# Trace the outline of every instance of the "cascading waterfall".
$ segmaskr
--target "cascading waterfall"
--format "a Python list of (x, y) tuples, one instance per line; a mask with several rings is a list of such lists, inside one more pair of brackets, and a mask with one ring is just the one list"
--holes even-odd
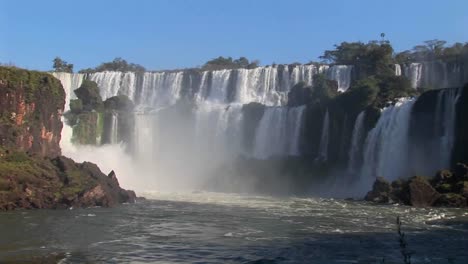
[(406, 76), (410, 80), (412, 88), (416, 89), (416, 88), (420, 87), (422, 75), (422, 64), (420, 63), (410, 63), (409, 65), (405, 65), (403, 69), (404, 69), (404, 76)]
[(328, 161), (328, 156), (329, 136), (329, 113), (328, 108), (325, 113), (323, 121), (321, 138), (320, 142), (318, 158), (317, 156), (316, 160), (319, 161), (324, 162)]
[(328, 73), (327, 74), (329, 79), (334, 80), (336, 80), (338, 84), (338, 91), (343, 92), (344, 92), (349, 88), (351, 80), (351, 74), (353, 67), (354, 66), (346, 65), (334, 65), (328, 69)]
[(400, 64), (396, 64), (394, 65), (395, 67), (395, 76), (400, 76), (402, 75), (402, 71), (401, 66)]
[(455, 131), (456, 109), (457, 102), (461, 94), (462, 89), (444, 89), (439, 92), (437, 99), (437, 103), (435, 113), (435, 120), (434, 125), (435, 135), (438, 137), (436, 149), (434, 151), (442, 154), (436, 162), (438, 165), (434, 168), (448, 168), (450, 165), (451, 155), (455, 140)]
[(351, 144), (349, 152), (348, 169), (348, 173), (356, 173), (359, 168), (360, 162), (359, 154), (360, 156), (362, 150), (361, 146), (365, 135), (364, 126), (365, 110), (359, 113), (356, 119), (352, 134)]
[(65, 91), (66, 99), (65, 98), (66, 105), (65, 103), (64, 111), (68, 111), (70, 108), (69, 103), (71, 99), (75, 99), (76, 97), (74, 93), (74, 90), (80, 87), (82, 83), (84, 76), (84, 74), (74, 74), (59, 72), (55, 72), (51, 74), (56, 78), (60, 80)]
[(111, 144), (115, 144), (119, 143), (118, 126), (118, 113), (112, 113), (111, 118), (111, 133), (110, 142)]
[(410, 122), (411, 110), (415, 100), (405, 98), (399, 100), (395, 105), (385, 108), (382, 113), (375, 127), (368, 133), (364, 148), (364, 161), (361, 173), (364, 185), (368, 185), (366, 189), (370, 189), (369, 188), (376, 176), (382, 176), (389, 180), (395, 180), (401, 177), (407, 177), (409, 173), (409, 165), (408, 149), (409, 145), (408, 138), (409, 124)]
[(292, 156), (299, 155), (299, 139), (302, 123), (302, 118), (305, 106), (300, 106), (295, 108), (277, 107), (270, 107), (266, 108), (262, 118), (258, 126), (254, 142), (255, 142), (254, 149), (252, 154), (254, 158), (261, 159), (266, 159), (277, 156), (291, 155)]

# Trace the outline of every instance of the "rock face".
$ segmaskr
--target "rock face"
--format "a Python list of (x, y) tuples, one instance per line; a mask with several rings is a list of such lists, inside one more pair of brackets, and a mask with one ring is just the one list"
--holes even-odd
[(23, 152), (15, 152), (3, 151), (0, 161), (0, 210), (10, 210), (18, 208), (65, 208), (69, 207), (114, 206), (124, 202), (133, 203), (137, 199), (134, 191), (128, 191), (121, 189), (114, 173), (108, 176), (102, 173), (96, 165), (90, 162), (76, 163), (71, 159), (61, 156), (54, 158), (45, 158), (34, 155), (29, 155)]
[(411, 178), (408, 185), (409, 197), (410, 205), (418, 207), (425, 207), (432, 206), (437, 199), (439, 199), (440, 195), (429, 183), (427, 180), (419, 176)]
[(29, 71), (11, 67), (0, 67), (0, 145), (9, 147), (38, 154), (42, 156), (54, 157), (61, 154), (59, 145), (61, 134), (62, 124), (60, 117), (64, 107), (65, 99), (65, 93), (59, 81), (49, 74), (33, 71)]
[(120, 203), (134, 203), (137, 197), (134, 192), (120, 188), (115, 172), (105, 176), (95, 164), (89, 162), (77, 163), (70, 159), (59, 155), (61, 151), (59, 146), (61, 131), (63, 125), (60, 118), (64, 108), (65, 96), (63, 88), (59, 81), (50, 74), (24, 70), (12, 67), (0, 67), (0, 210), (9, 210), (19, 208), (64, 208), (74, 206), (82, 207), (97, 206), (114, 206)]
[(377, 178), (373, 185), (373, 189), (365, 195), (365, 200), (374, 202), (379, 203), (386, 203), (390, 202), (390, 196), (392, 187), (391, 186), (389, 182), (387, 181), (382, 177), (377, 177)]
[(378, 177), (375, 182), (371, 191), (365, 196), (365, 200), (377, 203), (391, 203), (395, 202), (418, 207), (440, 206), (447, 207), (468, 207), (468, 166), (460, 163), (455, 166), (454, 171), (446, 170), (441, 170), (430, 180), (420, 176), (416, 176), (406, 180), (398, 180), (389, 184), (385, 179)]

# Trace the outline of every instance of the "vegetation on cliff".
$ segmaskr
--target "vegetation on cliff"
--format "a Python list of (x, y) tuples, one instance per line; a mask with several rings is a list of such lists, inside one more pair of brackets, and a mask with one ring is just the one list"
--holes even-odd
[[(74, 91), (78, 99), (70, 100), (70, 110), (65, 115), (67, 124), (73, 127), (73, 132), (72, 141), (77, 144), (90, 145), (97, 145), (109, 143), (114, 143), (111, 134), (119, 135), (117, 141), (127, 141), (131, 136), (133, 130), (134, 120), (132, 112), (134, 104), (126, 95), (119, 95), (111, 97), (103, 102), (96, 82), (88, 80), (84, 80), (81, 86)], [(114, 118), (117, 120), (117, 127), (113, 127)], [(112, 131), (112, 129), (117, 129), (117, 131)]]
[(73, 69), (74, 65), (72, 64), (70, 64), (63, 60), (59, 57), (55, 57), (53, 61), (53, 68), (55, 72), (62, 72), (73, 73)]
[(59, 155), (60, 151), (59, 144), (62, 125), (60, 118), (61, 112), (64, 106), (65, 94), (60, 82), (48, 73), (33, 71), (29, 71), (13, 67), (0, 67), (0, 133), (1, 145), (6, 147), (13, 148), (49, 156)]
[(132, 63), (127, 62), (126, 60), (119, 57), (118, 57), (113, 60), (114, 61), (109, 62), (105, 62), (95, 68), (89, 68), (80, 70), (79, 73), (90, 73), (108, 71), (134, 72), (144, 72), (146, 69), (142, 66), (138, 64)]
[(113, 206), (125, 202), (134, 202), (136, 198), (134, 192), (121, 189), (113, 172), (108, 176), (102, 173), (96, 165), (88, 162), (76, 163), (71, 159), (61, 156), (53, 158), (45, 158), (20, 151), (1, 149), (0, 151), (0, 210), (10, 210), (18, 208), (28, 209), (39, 208), (59, 208), (97, 206)]
[(210, 60), (204, 64), (201, 68), (203, 70), (213, 70), (230, 69), (234, 69), (245, 68), (250, 69), (255, 68), (259, 66), (259, 61), (255, 60), (256, 61), (250, 61), (246, 58), (245, 57), (241, 57), (237, 59), (233, 59), (232, 57), (227, 57), (227, 58), (220, 56), (220, 57)]

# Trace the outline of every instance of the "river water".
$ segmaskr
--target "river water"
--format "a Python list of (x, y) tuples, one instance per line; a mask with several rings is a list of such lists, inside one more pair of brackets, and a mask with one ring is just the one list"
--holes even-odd
[(404, 263), (401, 253), (396, 230), (396, 217), (400, 216), (403, 222), (402, 229), (407, 237), (408, 248), (413, 254), (412, 263), (468, 263), (468, 226), (465, 220), (468, 216), (467, 209), (422, 209), (392, 205), (378, 206), (360, 202), (318, 198), (276, 197), (199, 192), (195, 193), (154, 193), (145, 193), (149, 200), (134, 205), (129, 204), (114, 208), (96, 208), (61, 210), (40, 210), (5, 212), (0, 213), (0, 263), (222, 263)]

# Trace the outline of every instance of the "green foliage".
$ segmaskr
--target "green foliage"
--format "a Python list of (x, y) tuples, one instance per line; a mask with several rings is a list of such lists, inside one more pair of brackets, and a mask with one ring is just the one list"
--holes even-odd
[(380, 41), (371, 41), (366, 44), (361, 42), (343, 42), (339, 45), (335, 45), (335, 49), (331, 50), (326, 50), (320, 58), (328, 63), (350, 65), (354, 65), (357, 73), (357, 78), (359, 79), (374, 75), (393, 75), (394, 72), (391, 66), (393, 62), (392, 53), (393, 55), (393, 49), (389, 42), (384, 40)]
[(72, 64), (70, 64), (63, 60), (59, 57), (55, 57), (53, 61), (53, 68), (55, 72), (62, 72), (73, 73), (73, 69), (74, 65)]
[(31, 71), (14, 67), (0, 67), (0, 81), (6, 84), (6, 88), (13, 92), (22, 89), (25, 97), (25, 101), (28, 103), (35, 101), (41, 95), (46, 95), (54, 97), (47, 100), (59, 103), (65, 98), (65, 93), (59, 80), (47, 73), (36, 71)]
[(412, 96), (416, 93), (414, 89), (412, 89), (410, 81), (406, 77), (402, 76), (387, 76), (379, 78), (379, 85), (378, 83), (380, 89), (379, 93), (377, 97), (376, 105), (380, 107), (385, 106), (388, 102), (392, 102), (397, 98)]
[(379, 85), (379, 81), (373, 77), (368, 78), (359, 80), (352, 85), (346, 92), (342, 94), (337, 97), (337, 104), (348, 110), (346, 111), (357, 113), (374, 103), (380, 90)]
[(127, 96), (123, 95), (117, 95), (119, 96), (114, 96), (109, 98), (104, 102), (104, 106), (106, 110), (130, 111), (134, 109), (134, 104), (131, 99)]
[(101, 113), (95, 112), (86, 112), (80, 114), (76, 116), (76, 122), (73, 128), (73, 133), (72, 142), (75, 143), (85, 145), (96, 145), (98, 140), (101, 136), (99, 133), (99, 114)]
[(83, 110), (83, 104), (81, 99), (73, 99), (71, 100), (70, 101), (70, 110), (71, 112), (76, 114), (82, 112)]
[(91, 68), (80, 70), (79, 73), (90, 73), (108, 71), (132, 72), (143, 72), (146, 70), (142, 65), (127, 62), (126, 60), (119, 57), (118, 57), (113, 60), (114, 61), (108, 62), (102, 63), (102, 64), (93, 69)]
[(446, 47), (446, 41), (436, 39), (432, 40), (429, 40), (420, 45), (415, 46), (412, 50), (407, 50), (399, 53), (395, 55), (395, 61), (400, 64), (414, 62), (431, 61), (436, 60), (451, 61), (455, 61), (464, 60), (468, 58), (468, 43), (454, 43), (452, 46)]
[(94, 110), (98, 111), (102, 110), (103, 106), (102, 98), (101, 98), (97, 84), (94, 81), (84, 80), (82, 84), (78, 89), (74, 90), (74, 91), (76, 95), (82, 102), (82, 107), (84, 111), (90, 111)]
[(203, 70), (210, 70), (231, 69), (246, 68), (250, 69), (258, 67), (259, 63), (257, 60), (250, 62), (247, 58), (243, 57), (237, 58), (239, 59), (233, 59), (232, 57), (228, 57), (226, 58), (221, 56), (219, 57), (211, 60), (205, 63), (202, 67)]
[(313, 99), (312, 103), (316, 103), (327, 102), (338, 94), (338, 87), (337, 82), (332, 80), (328, 80), (324, 74), (317, 74), (313, 76), (313, 87), (311, 97), (312, 101)]

